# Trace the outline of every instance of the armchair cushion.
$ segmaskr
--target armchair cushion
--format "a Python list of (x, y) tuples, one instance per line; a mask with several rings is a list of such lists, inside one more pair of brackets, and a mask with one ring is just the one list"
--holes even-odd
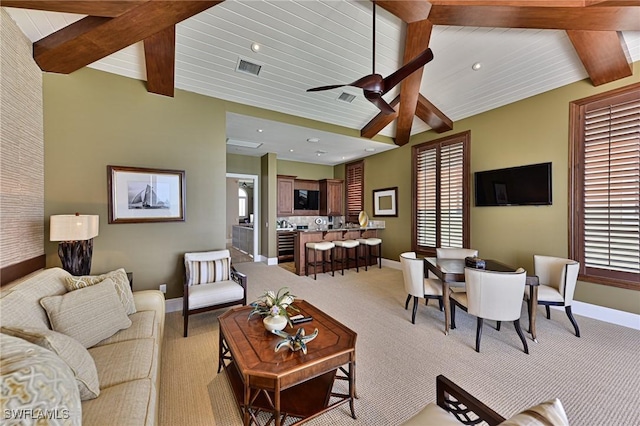
[(197, 253), (186, 253), (185, 259), (187, 278), (187, 285), (190, 286), (215, 282), (226, 281), (230, 279), (230, 254), (228, 250), (221, 250), (219, 251)]
[(431, 403), (426, 405), (423, 409), (407, 421), (403, 423), (403, 426), (460, 426), (461, 424), (451, 413), (440, 407), (435, 403)]
[(220, 282), (196, 285), (189, 288), (188, 301), (188, 305), (190, 310), (198, 309), (204, 307), (222, 304), (243, 299), (244, 295), (244, 288), (232, 280)]
[[(565, 301), (562, 296), (558, 290), (554, 287), (549, 286), (545, 285), (538, 285), (538, 301), (553, 302), (557, 302), (561, 303)], [(529, 295), (529, 285), (525, 290), (525, 297), (528, 301)]]
[(499, 424), (499, 426), (569, 426), (569, 422), (564, 409), (559, 399), (556, 398), (552, 400), (544, 402), (521, 412)]

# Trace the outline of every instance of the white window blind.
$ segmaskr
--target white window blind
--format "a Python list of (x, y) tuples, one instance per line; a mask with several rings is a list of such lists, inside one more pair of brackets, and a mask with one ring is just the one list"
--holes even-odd
[(607, 271), (615, 271), (634, 274), (640, 274), (640, 100), (636, 98), (618, 104), (586, 108), (584, 119), (584, 260), (588, 275), (607, 275)]
[(346, 209), (347, 221), (357, 221), (360, 211), (364, 210), (363, 192), (364, 192), (364, 161), (357, 161), (359, 162), (350, 163), (345, 166), (346, 186)]
[(416, 231), (417, 245), (423, 247), (437, 247), (437, 147), (423, 150), (418, 153), (417, 164), (416, 182), (417, 196), (417, 227)]
[(440, 231), (441, 239), (440, 247), (463, 247), (463, 178), (464, 174), (463, 169), (463, 143), (459, 143), (443, 146), (441, 150), (440, 187), (441, 200), (440, 217), (441, 227)]

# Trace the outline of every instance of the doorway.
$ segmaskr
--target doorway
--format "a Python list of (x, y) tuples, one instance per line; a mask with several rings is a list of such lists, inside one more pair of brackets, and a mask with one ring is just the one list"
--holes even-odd
[(226, 173), (227, 183), (227, 211), (226, 230), (227, 248), (231, 251), (232, 263), (253, 262), (260, 261), (259, 248), (259, 226), (260, 222), (259, 213), (259, 181), (257, 175)]

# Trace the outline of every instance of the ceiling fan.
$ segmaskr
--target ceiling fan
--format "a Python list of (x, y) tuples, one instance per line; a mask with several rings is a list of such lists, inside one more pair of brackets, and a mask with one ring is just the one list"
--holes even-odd
[(367, 75), (351, 83), (335, 85), (324, 86), (307, 89), (307, 92), (324, 91), (346, 86), (357, 87), (363, 89), (363, 93), (366, 99), (375, 105), (383, 114), (392, 114), (396, 111), (381, 97), (407, 77), (433, 59), (433, 53), (429, 47), (406, 64), (385, 78), (381, 75), (375, 73), (375, 36), (376, 32), (375, 27), (376, 18), (375, 11), (375, 2), (373, 2), (373, 48), (372, 57), (373, 67), (372, 74)]

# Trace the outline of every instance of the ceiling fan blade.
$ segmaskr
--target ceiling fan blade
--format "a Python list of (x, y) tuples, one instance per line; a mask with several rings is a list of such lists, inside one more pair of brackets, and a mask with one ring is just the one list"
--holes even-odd
[(342, 87), (347, 86), (347, 84), (339, 84), (341, 85), (336, 85), (324, 86), (312, 88), (305, 90), (308, 92), (322, 91), (329, 90)]
[(430, 48), (427, 49), (393, 73), (388, 76), (383, 80), (384, 88), (381, 94), (384, 95), (403, 80), (411, 74), (423, 66), (434, 58), (434, 56)]
[(382, 113), (387, 115), (392, 114), (396, 112), (381, 96), (379, 93), (366, 90), (363, 90), (365, 97), (379, 109)]

